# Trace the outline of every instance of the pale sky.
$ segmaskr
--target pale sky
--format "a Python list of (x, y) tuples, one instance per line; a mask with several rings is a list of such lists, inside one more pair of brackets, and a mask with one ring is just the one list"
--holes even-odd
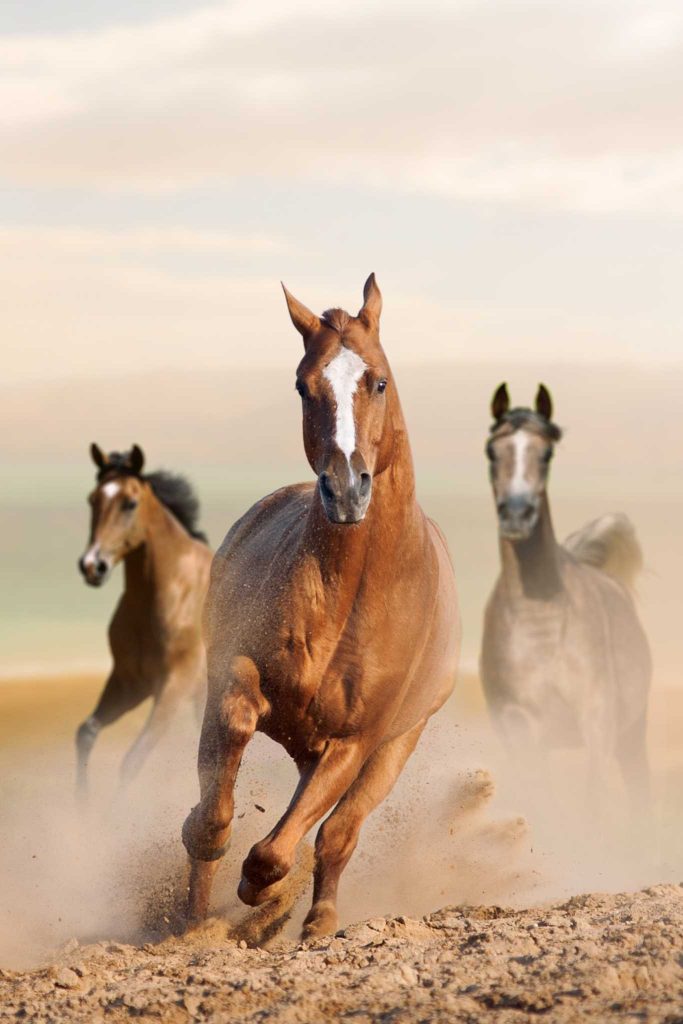
[(365, 277), (374, 269), (384, 294), (383, 341), (391, 360), (549, 360), (683, 361), (683, 6), (680, 1), (558, 0), (551, 2), (401, 0), (241, 0), (237, 2), (6, 0), (0, 7), (0, 320), (4, 382), (182, 366), (292, 365), (296, 338), (285, 314), (279, 279), (316, 311), (337, 304), (356, 311)]

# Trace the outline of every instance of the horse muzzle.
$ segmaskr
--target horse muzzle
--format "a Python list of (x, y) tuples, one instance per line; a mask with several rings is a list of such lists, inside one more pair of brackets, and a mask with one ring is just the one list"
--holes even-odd
[(497, 509), (501, 536), (512, 541), (520, 541), (527, 540), (531, 535), (538, 521), (539, 513), (539, 503), (531, 498), (521, 496), (508, 499), (498, 503)]
[(94, 553), (89, 551), (78, 560), (78, 567), (86, 583), (91, 586), (96, 587), (102, 586), (106, 581), (111, 571), (112, 565), (109, 559), (105, 558), (98, 552)]
[(362, 456), (355, 451), (349, 461), (339, 453), (339, 457), (333, 458), (327, 468), (319, 474), (318, 485), (323, 508), (329, 520), (335, 524), (353, 525), (363, 521), (370, 503), (372, 491), (372, 476), (368, 471)]

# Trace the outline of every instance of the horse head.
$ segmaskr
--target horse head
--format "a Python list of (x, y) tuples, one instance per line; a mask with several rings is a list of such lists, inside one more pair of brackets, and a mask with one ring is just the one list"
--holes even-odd
[(78, 564), (85, 581), (92, 586), (101, 586), (108, 578), (114, 566), (127, 554), (143, 543), (145, 531), (139, 508), (147, 486), (141, 475), (144, 462), (144, 454), (137, 444), (125, 453), (114, 452), (106, 454), (93, 442), (90, 449), (91, 457), (97, 468), (96, 486), (88, 498), (91, 508), (91, 526), (89, 544)]
[(543, 497), (545, 493), (554, 446), (561, 436), (561, 431), (552, 421), (552, 400), (544, 384), (539, 385), (534, 409), (520, 407), (511, 409), (507, 386), (502, 383), (493, 396), (491, 411), (494, 421), (486, 447), (501, 536), (513, 541), (525, 540), (530, 537), (538, 521)]
[(364, 519), (372, 498), (373, 478), (385, 470), (391, 461), (393, 437), (391, 410), (397, 400), (392, 394), (393, 384), (390, 368), (379, 341), (379, 325), (383, 298), (372, 273), (365, 284), (363, 305), (355, 318), (341, 309), (330, 309), (318, 317), (284, 289), (291, 320), (303, 338), (305, 353), (297, 369), (296, 388), (302, 400), (304, 446), (308, 460), (318, 479), (318, 491), (325, 514), (335, 524), (356, 524)]

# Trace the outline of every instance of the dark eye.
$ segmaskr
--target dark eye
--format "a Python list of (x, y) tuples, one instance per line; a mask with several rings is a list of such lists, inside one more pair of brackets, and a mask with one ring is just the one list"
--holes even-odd
[(387, 385), (387, 379), (380, 379), (377, 383), (376, 387), (376, 391), (381, 394), (385, 392)]
[(123, 511), (128, 512), (133, 511), (138, 505), (138, 501), (134, 499), (130, 498), (124, 498), (122, 503), (122, 507)]

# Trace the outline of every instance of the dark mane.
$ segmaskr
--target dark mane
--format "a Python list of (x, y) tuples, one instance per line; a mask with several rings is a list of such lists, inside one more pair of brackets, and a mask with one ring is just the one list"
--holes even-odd
[(344, 310), (338, 308), (334, 308), (325, 311), (321, 317), (322, 322), (342, 335), (347, 327), (351, 319), (350, 315)]
[(207, 536), (198, 528), (200, 506), (198, 498), (189, 482), (182, 476), (161, 470), (147, 474), (141, 475), (141, 479), (149, 484), (153, 492), (158, 499), (174, 516), (193, 538), (208, 544)]
[(495, 433), (502, 427), (508, 425), (513, 431), (526, 426), (530, 426), (545, 437), (556, 442), (560, 440), (562, 436), (561, 428), (530, 408), (518, 407), (507, 412), (491, 426), (490, 432)]

